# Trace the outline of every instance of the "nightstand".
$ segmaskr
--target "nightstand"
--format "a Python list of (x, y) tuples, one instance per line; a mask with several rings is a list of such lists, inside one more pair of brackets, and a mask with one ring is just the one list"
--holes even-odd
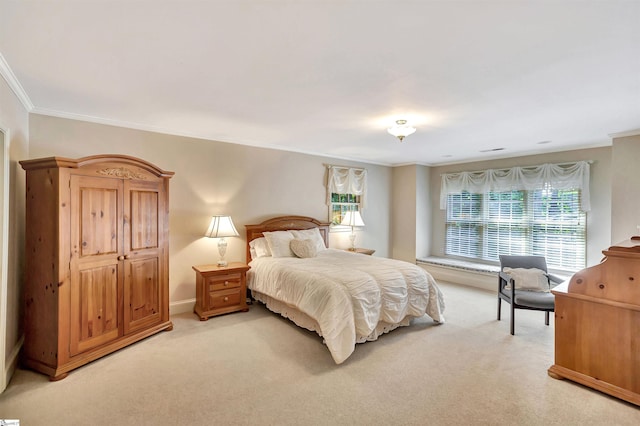
[(350, 249), (346, 249), (346, 251), (369, 255), (371, 255), (376, 252), (375, 251), (374, 249), (358, 248), (353, 249), (349, 248)]
[(249, 308), (246, 303), (246, 272), (251, 268), (247, 265), (239, 262), (233, 262), (224, 267), (219, 267), (215, 265), (201, 265), (192, 267), (196, 273), (196, 303), (193, 311), (198, 315), (201, 321), (207, 320), (209, 317), (239, 311), (248, 311)]

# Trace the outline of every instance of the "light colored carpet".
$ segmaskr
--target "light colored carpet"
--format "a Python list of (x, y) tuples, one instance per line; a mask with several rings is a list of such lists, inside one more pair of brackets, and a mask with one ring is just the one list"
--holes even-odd
[(224, 425), (247, 424), (274, 425), (539, 425), (640, 425), (640, 411), (637, 407), (566, 380), (554, 380), (547, 375), (547, 369), (553, 362), (553, 326), (544, 326), (544, 313), (517, 311), (516, 336), (508, 334), (508, 305), (503, 304), (503, 321), (495, 321), (496, 305), (494, 294), (471, 288), (441, 283), (446, 300), (446, 325), (436, 325), (426, 316), (409, 327), (398, 329), (374, 342), (358, 345), (354, 354), (343, 365), (335, 365), (321, 338), (254, 304), (249, 312), (224, 315), (201, 323), (193, 313), (172, 317), (175, 327), (76, 370), (60, 382), (51, 382), (41, 374), (18, 369), (6, 391), (0, 397), (0, 418), (21, 419), (21, 425)]

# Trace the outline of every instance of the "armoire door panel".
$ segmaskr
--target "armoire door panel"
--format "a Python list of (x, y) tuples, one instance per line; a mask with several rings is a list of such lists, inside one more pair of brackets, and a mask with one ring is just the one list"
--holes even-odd
[(70, 308), (71, 325), (70, 336), (70, 352), (72, 356), (115, 339), (119, 336), (118, 323), (118, 263), (109, 265), (99, 266), (76, 271), (73, 283), (70, 290), (71, 301)]
[(159, 265), (160, 259), (156, 257), (150, 257), (148, 258), (139, 258), (135, 260), (125, 261), (125, 269), (124, 310), (124, 330), (125, 334), (144, 328), (161, 321), (161, 290), (159, 278)]
[(157, 191), (130, 190), (130, 209), (131, 241), (131, 250), (137, 250), (151, 248), (157, 248), (159, 244), (159, 225), (158, 221), (159, 215), (159, 195)]
[(72, 252), (76, 253), (78, 257), (83, 258), (121, 253), (122, 241), (122, 196), (123, 186), (120, 180), (80, 176), (71, 176), (72, 193), (71, 204), (74, 212), (71, 231), (72, 243)]
[(166, 231), (166, 225), (163, 221), (164, 213), (161, 207), (165, 202), (161, 183), (150, 181), (124, 181), (124, 225), (125, 251), (133, 252), (147, 256), (155, 255), (158, 248), (165, 243), (163, 236)]
[(83, 257), (97, 254), (116, 253), (118, 250), (117, 231), (118, 225), (118, 194), (117, 189), (91, 188), (80, 188), (80, 202), (81, 256)]

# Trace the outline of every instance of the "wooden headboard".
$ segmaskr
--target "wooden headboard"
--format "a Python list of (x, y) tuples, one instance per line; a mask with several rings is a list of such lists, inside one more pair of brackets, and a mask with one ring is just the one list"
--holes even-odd
[(269, 219), (259, 224), (253, 225), (246, 225), (246, 262), (251, 262), (251, 257), (249, 243), (254, 239), (262, 237), (264, 232), (291, 230), (302, 230), (314, 228), (318, 228), (326, 246), (328, 247), (329, 237), (329, 231), (330, 223), (326, 222), (321, 222), (313, 218), (301, 216), (282, 216)]

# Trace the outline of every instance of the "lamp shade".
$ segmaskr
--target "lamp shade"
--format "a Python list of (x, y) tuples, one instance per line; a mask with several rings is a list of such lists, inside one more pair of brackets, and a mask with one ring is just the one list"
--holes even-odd
[(344, 225), (354, 227), (360, 227), (365, 226), (365, 225), (359, 212), (360, 211), (347, 211), (342, 221), (341, 220), (341, 225)]
[(239, 236), (239, 234), (234, 225), (232, 220), (230, 216), (224, 215), (216, 215), (212, 217), (212, 218), (209, 226), (205, 234), (206, 237), (215, 238), (219, 238)]

